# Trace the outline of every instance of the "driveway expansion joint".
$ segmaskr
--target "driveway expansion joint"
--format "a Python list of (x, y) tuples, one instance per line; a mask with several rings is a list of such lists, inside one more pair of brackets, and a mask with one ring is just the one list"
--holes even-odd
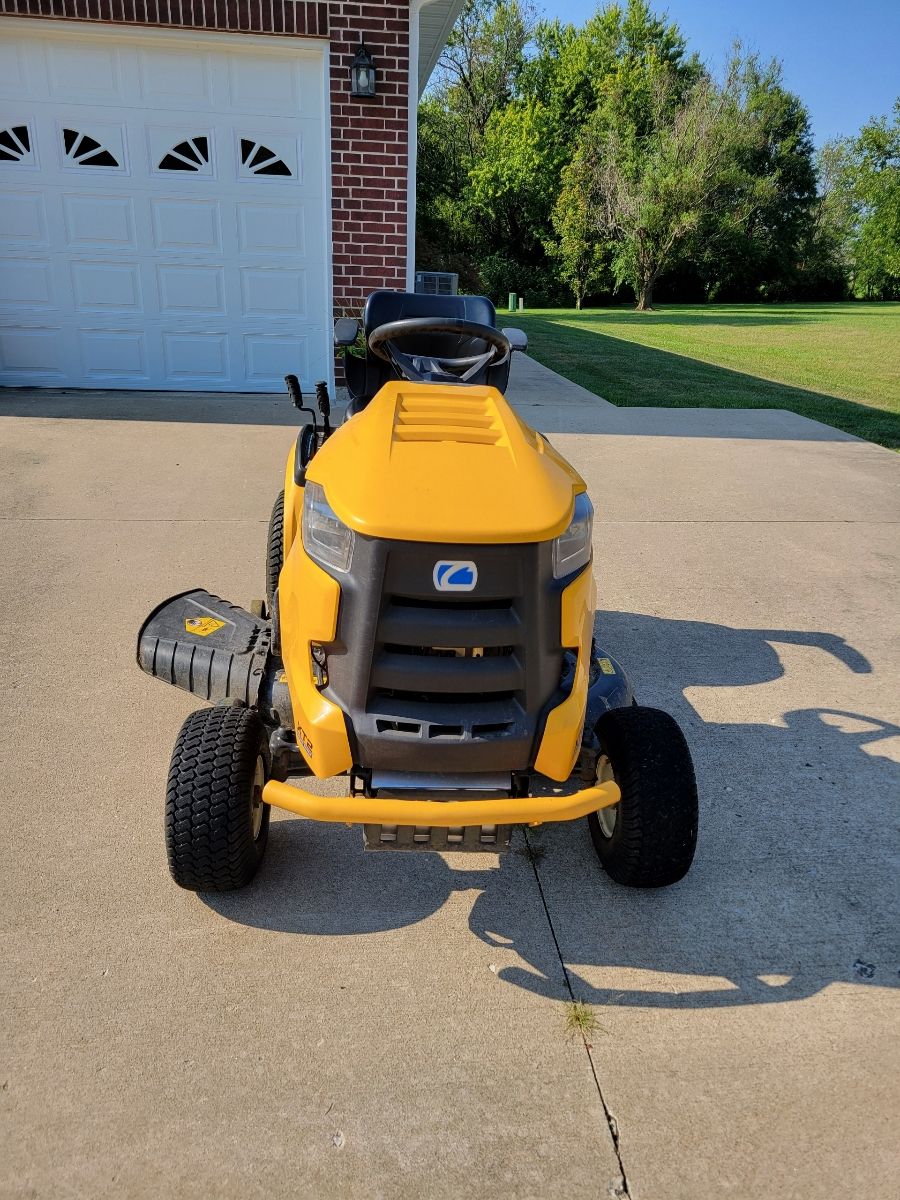
[[(615, 1200), (632, 1200), (621, 1152), (618, 1121), (612, 1113), (604, 1096), (591, 1046), (587, 1040), (586, 1035), (582, 1032), (581, 1037), (610, 1137), (612, 1141), (620, 1174), (619, 1178), (610, 1180), (607, 1194)], [(525, 827), (523, 833), (528, 851), (527, 856), (532, 868), (550, 932), (571, 1002), (576, 1004), (576, 998), (571, 982), (571, 978), (564, 960), (542, 884), (535, 855)]]

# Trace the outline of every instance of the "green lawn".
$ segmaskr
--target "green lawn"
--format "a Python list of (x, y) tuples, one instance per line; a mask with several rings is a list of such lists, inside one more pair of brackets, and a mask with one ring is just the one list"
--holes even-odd
[(900, 303), (811, 303), (784, 305), (670, 305), (646, 314), (623, 308), (533, 310), (511, 316), (529, 335), (529, 352), (539, 361), (619, 406), (785, 408), (883, 445), (900, 448)]

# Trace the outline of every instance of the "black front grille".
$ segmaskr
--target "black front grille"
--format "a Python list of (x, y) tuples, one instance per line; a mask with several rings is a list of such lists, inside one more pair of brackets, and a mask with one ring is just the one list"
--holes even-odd
[[(553, 579), (549, 543), (520, 546), (434, 546), (357, 537), (351, 571), (340, 578), (342, 594), (337, 641), (328, 648), (328, 695), (345, 710), (357, 765), (364, 768), (417, 770), (425, 772), (523, 770), (532, 765), (536, 739), (551, 703), (558, 702), (563, 653), (559, 643), (561, 586)], [(436, 593), (432, 573), (438, 559), (475, 561), (479, 577), (472, 593)]]

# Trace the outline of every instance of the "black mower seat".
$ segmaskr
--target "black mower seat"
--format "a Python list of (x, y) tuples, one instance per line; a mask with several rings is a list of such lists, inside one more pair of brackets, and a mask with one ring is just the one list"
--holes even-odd
[[(347, 412), (348, 417), (361, 410), (386, 382), (400, 377), (393, 365), (368, 350), (368, 338), (372, 331), (382, 325), (402, 319), (421, 317), (453, 318), (496, 328), (496, 309), (486, 296), (438, 296), (381, 289), (371, 293), (366, 302), (363, 317), (363, 327), (367, 346), (365, 358), (345, 353), (344, 367), (347, 386), (351, 397)], [(445, 356), (474, 355), (484, 352), (488, 347), (483, 340), (449, 334), (426, 334), (428, 335), (398, 339), (397, 346), (407, 354)], [(508, 359), (504, 364), (488, 368), (468, 382), (495, 386), (503, 393), (508, 383), (510, 364)]]
[(441, 296), (402, 292), (383, 289), (371, 293), (366, 302), (363, 318), (364, 330), (367, 336), (380, 325), (405, 318), (426, 317), (443, 317), (460, 319), (496, 328), (496, 312), (493, 304), (486, 296), (471, 296), (467, 295)]

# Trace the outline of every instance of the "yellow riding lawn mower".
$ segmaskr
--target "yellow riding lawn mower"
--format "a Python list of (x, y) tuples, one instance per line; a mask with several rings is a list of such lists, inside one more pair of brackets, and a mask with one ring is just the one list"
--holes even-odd
[[(593, 511), (583, 480), (542, 435), (527, 427), (504, 398), (512, 353), (528, 345), (524, 333), (497, 329), (494, 306), (485, 297), (437, 297), (378, 290), (366, 302), (362, 327), (346, 317), (335, 322), (335, 345), (342, 347), (350, 401), (342, 424), (332, 429), (327, 387), (317, 385), (317, 408), (306, 407), (295, 376), (286, 380), (295, 404), (307, 418), (288, 457), (284, 485), (271, 514), (266, 565), (266, 599), (248, 611), (197, 588), (166, 600), (149, 615), (138, 635), (138, 663), (145, 672), (213, 703), (189, 716), (176, 739), (167, 786), (165, 829), (169, 868), (179, 886), (199, 891), (241, 888), (253, 878), (265, 853), (272, 804), (311, 820), (362, 825), (367, 849), (503, 852), (515, 827), (585, 818), (600, 862), (614, 881), (638, 887), (659, 887), (681, 880), (692, 862), (697, 834), (697, 790), (689, 751), (678, 725), (665, 712), (638, 706), (619, 664), (594, 646)], [(292, 780), (346, 778), (341, 796), (318, 794)]]

